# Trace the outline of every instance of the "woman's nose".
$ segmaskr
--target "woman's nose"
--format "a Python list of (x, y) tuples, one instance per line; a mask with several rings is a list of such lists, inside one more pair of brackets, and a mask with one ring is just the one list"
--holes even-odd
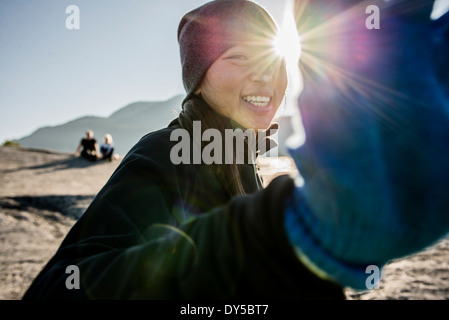
[(270, 70), (265, 70), (265, 72), (256, 71), (251, 74), (251, 80), (255, 82), (266, 83), (272, 82), (273, 80), (273, 76), (271, 72), (268, 71)]

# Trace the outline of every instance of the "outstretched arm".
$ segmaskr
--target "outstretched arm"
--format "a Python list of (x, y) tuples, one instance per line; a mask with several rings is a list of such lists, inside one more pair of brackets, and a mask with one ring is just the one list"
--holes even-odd
[[(306, 135), (305, 144), (291, 147), (291, 154), (305, 182), (303, 186), (298, 186), (286, 212), (286, 230), (301, 260), (317, 273), (334, 280), (345, 286), (365, 289), (366, 267), (372, 264), (382, 266), (390, 260), (410, 254), (434, 243), (449, 231), (449, 167), (449, 117), (448, 78), (449, 62), (444, 56), (448, 53), (449, 41), (447, 24), (430, 20), (433, 1), (414, 0), (402, 1), (297, 1), (295, 11), (303, 49), (300, 66), (304, 81), (304, 89), (299, 98), (299, 107)], [(374, 3), (379, 7), (380, 29), (368, 29), (366, 8)]]
[[(159, 139), (156, 132), (141, 140), (128, 154), (104, 187), (64, 240), (56, 253), (34, 281), (23, 299), (216, 299), (259, 297), (279, 299), (344, 298), (341, 287), (321, 279), (310, 272), (296, 257), (285, 234), (282, 211), (285, 204), (284, 199), (293, 191), (294, 183), (288, 176), (278, 177), (265, 189), (253, 195), (236, 197), (227, 204), (197, 215), (198, 209), (214, 197), (215, 183), (205, 183), (204, 177), (198, 179), (198, 173), (207, 168), (175, 166), (169, 160), (170, 149), (174, 145), (167, 138)], [(66, 286), (68, 275), (65, 268), (74, 265), (79, 268), (80, 290), (69, 290)], [(153, 150), (161, 151), (156, 155)]]

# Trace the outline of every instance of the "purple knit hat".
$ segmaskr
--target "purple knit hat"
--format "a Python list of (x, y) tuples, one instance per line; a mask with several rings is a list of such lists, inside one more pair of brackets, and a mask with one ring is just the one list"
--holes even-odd
[(183, 83), (187, 93), (184, 103), (188, 100), (200, 84), (207, 70), (219, 56), (231, 47), (239, 42), (259, 43), (265, 46), (271, 46), (277, 31), (276, 23), (266, 10), (254, 2), (247, 0), (216, 0), (207, 3), (188, 13), (182, 19), (178, 28), (178, 40), (180, 47)]

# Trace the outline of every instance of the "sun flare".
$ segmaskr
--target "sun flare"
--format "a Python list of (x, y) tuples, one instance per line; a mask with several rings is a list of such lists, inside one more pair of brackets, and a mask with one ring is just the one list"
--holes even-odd
[(300, 40), (293, 18), (291, 19), (285, 19), (283, 24), (274, 40), (274, 48), (276, 53), (281, 56), (285, 57), (288, 63), (297, 64), (301, 54), (301, 47)]

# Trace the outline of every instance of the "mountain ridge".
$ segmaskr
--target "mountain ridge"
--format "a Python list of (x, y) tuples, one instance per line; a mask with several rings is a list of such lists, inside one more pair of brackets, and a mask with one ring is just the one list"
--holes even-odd
[[(112, 135), (115, 147), (115, 152), (122, 155), (126, 154), (132, 146), (138, 142), (143, 136), (153, 131), (166, 127), (171, 121), (177, 117), (181, 109), (182, 100), (184, 99), (184, 95), (177, 95), (164, 101), (139, 101), (128, 104), (123, 107), (116, 110), (107, 117), (103, 117), (90, 115), (82, 116), (59, 125), (51, 126), (46, 126), (39, 128), (29, 135), (15, 140), (23, 147), (43, 149), (66, 152), (74, 152), (81, 140), (85, 135), (86, 130), (91, 129), (94, 133), (94, 137), (100, 145), (103, 141), (104, 134)], [(289, 116), (280, 119), (279, 139), (281, 142), (279, 148), (279, 155), (285, 155), (285, 148), (282, 142), (291, 132), (291, 125)]]
[(167, 126), (171, 121), (177, 117), (176, 111), (180, 110), (183, 95), (178, 95), (164, 101), (140, 101), (131, 103), (113, 112), (107, 117), (88, 115), (80, 117), (58, 125), (50, 126), (46, 126), (39, 128), (29, 135), (16, 140), (22, 147), (41, 148), (51, 150), (69, 152), (75, 152), (76, 148), (88, 129), (93, 130), (95, 138), (100, 145), (103, 141), (104, 135), (108, 133), (112, 135), (117, 153), (124, 154), (143, 136), (148, 133)]

